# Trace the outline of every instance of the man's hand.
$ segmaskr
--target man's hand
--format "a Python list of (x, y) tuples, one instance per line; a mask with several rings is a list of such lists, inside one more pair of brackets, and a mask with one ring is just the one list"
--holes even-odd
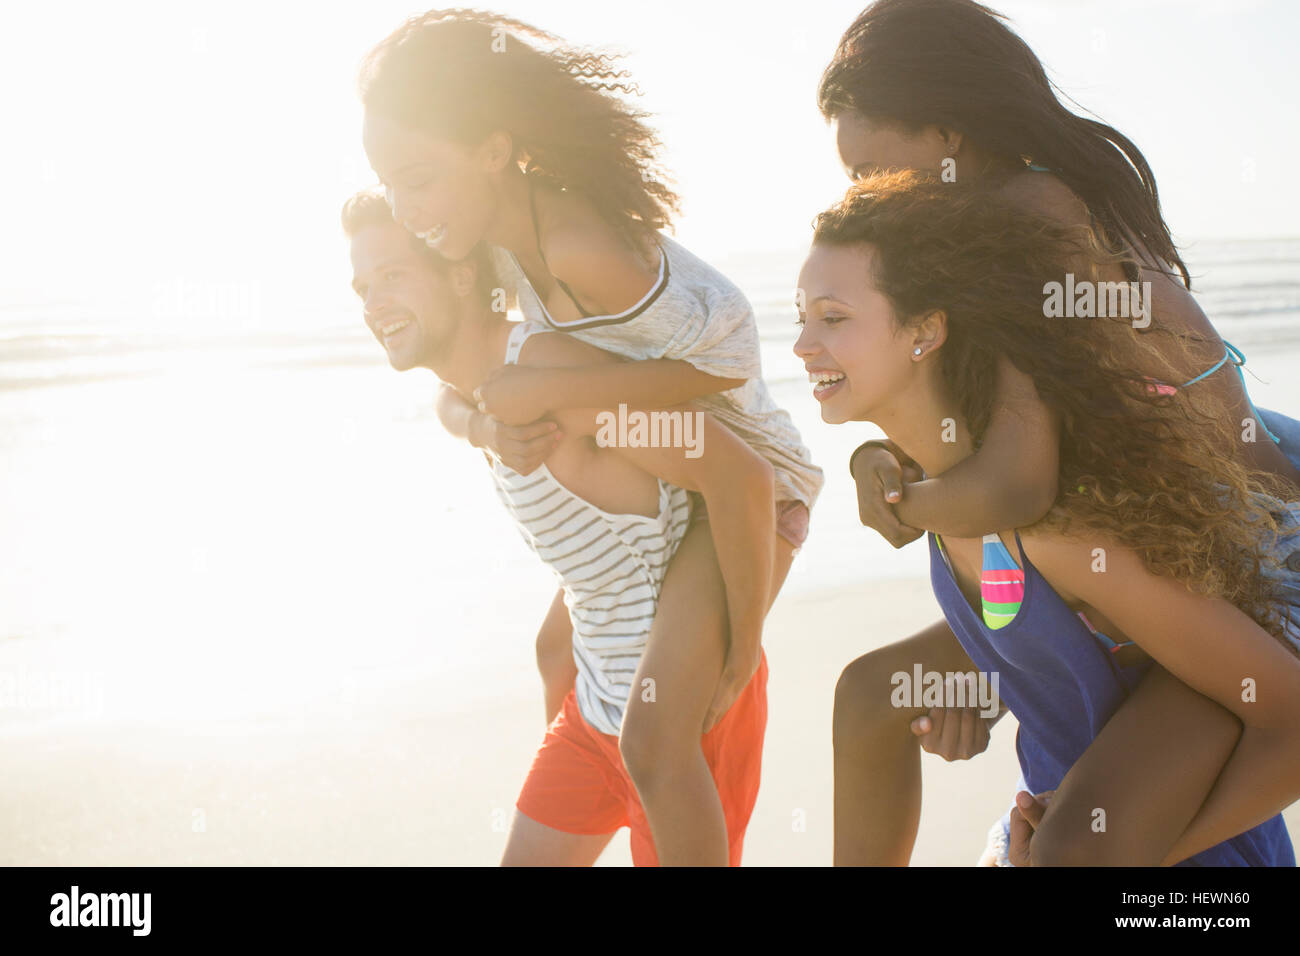
[(851, 461), (852, 472), (856, 483), (860, 520), (862, 524), (877, 531), (895, 548), (900, 548), (921, 536), (923, 531), (900, 524), (892, 506), (902, 499), (903, 483), (923, 480), (924, 474), (918, 466), (891, 442), (883, 441), (858, 449)]
[(1008, 858), (1013, 865), (1019, 867), (1032, 866), (1030, 847), (1033, 835), (1041, 823), (1047, 807), (1050, 803), (1055, 790), (1033, 795), (1021, 790), (1016, 796), (1016, 807), (1012, 808), (1009, 819), (1010, 831)]
[(720, 680), (703, 725), (703, 732), (708, 732), (727, 712), (747, 686), (759, 667), (760, 657), (741, 657), (729, 654), (724, 666)]
[(489, 415), (508, 425), (523, 425), (537, 420), (551, 410), (547, 405), (546, 383), (547, 369), (526, 367), (517, 365), (504, 365), (493, 370), (474, 392), (479, 411)]
[(990, 729), (998, 717), (983, 717), (978, 706), (945, 708), (941, 707), (931, 708), (928, 716), (917, 717), (910, 724), (911, 731), (917, 737), (926, 752), (938, 755), (947, 761), (966, 760), (981, 753), (987, 748), (990, 738)]
[(556, 423), (549, 421), (539, 421), (520, 426), (508, 425), (488, 415), (478, 413), (471, 418), (469, 440), (474, 446), (490, 451), (507, 467), (521, 475), (527, 475), (534, 471), (558, 446), (563, 436)]

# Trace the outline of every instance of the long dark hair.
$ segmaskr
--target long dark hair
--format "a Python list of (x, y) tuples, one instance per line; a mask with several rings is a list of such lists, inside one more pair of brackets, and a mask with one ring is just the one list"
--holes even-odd
[[(1032, 380), (1044, 403), (1060, 416), (1059, 498), (1039, 525), (1064, 532), (1078, 525), (1104, 534), (1137, 552), (1150, 572), (1180, 580), (1197, 593), (1225, 598), (1280, 638), (1286, 606), (1275, 582), (1260, 573), (1278, 565), (1264, 543), (1278, 528), (1262, 492), (1289, 501), (1296, 492), (1283, 478), (1239, 464), (1228, 451), (1237, 437), (1211, 394), (1181, 389), (1176, 396), (1165, 395), (1143, 380), (1175, 381), (1193, 361), (1178, 338), (1162, 329), (1176, 348), (1158, 348), (1135, 333), (1126, 318), (1045, 318), (1044, 283), (1087, 261), (1089, 282), (1124, 255), (1105, 249), (1086, 226), (1070, 226), (1012, 203), (987, 184), (949, 184), (911, 170), (863, 178), (814, 222), (816, 244), (872, 247), (872, 282), (891, 302), (897, 326), (911, 327), (936, 309), (947, 315), (947, 336), (937, 359), (948, 396), (978, 445), (991, 418), (997, 390), (997, 363), (1003, 357)], [(1122, 334), (1099, 334), (1093, 323), (1111, 321)]]
[(818, 86), (818, 108), (828, 120), (844, 110), (854, 110), (871, 119), (891, 121), (912, 130), (928, 125), (944, 125), (962, 133), (1004, 163), (1031, 162), (1049, 167), (1084, 201), (1107, 241), (1132, 243), (1176, 268), (1189, 289), (1191, 278), (1162, 217), (1154, 174), (1141, 152), (1127, 137), (1101, 121), (1077, 115), (1063, 105), (1037, 56), (996, 12), (971, 0), (876, 0), (846, 30)]
[(583, 193), (607, 222), (636, 248), (647, 233), (667, 226), (680, 204), (656, 158), (660, 142), (645, 121), (647, 114), (631, 107), (616, 95), (640, 92), (616, 66), (614, 55), (563, 46), (556, 37), (520, 21), (486, 12), (452, 9), (431, 11), (409, 19), (365, 56), (360, 70), (359, 90), (365, 109), (412, 127), (473, 146), (495, 130), (506, 130), (513, 138), (515, 157), (527, 173), (542, 176), (560, 187)]

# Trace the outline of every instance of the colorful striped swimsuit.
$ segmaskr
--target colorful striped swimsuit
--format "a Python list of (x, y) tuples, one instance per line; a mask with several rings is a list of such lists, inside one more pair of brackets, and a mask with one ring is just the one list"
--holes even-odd
[[(1003, 628), (1018, 616), (1024, 599), (1025, 575), (997, 533), (982, 536), (982, 567), (980, 587), (983, 623), (992, 631)], [(1077, 615), (1096, 639), (1112, 653), (1135, 642), (1116, 642), (1092, 626), (1083, 612), (1079, 611)], [(939, 550), (947, 557), (941, 538), (935, 537)]]

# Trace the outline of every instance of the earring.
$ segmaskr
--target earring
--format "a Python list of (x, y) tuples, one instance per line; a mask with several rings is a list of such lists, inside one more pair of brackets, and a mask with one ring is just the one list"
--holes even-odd
[(923, 350), (919, 347), (914, 349), (913, 355), (917, 356), (921, 356)]

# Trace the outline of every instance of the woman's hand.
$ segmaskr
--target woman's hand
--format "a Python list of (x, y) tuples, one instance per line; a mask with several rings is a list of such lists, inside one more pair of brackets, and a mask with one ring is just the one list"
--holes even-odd
[(895, 548), (900, 548), (921, 536), (923, 531), (901, 524), (891, 506), (902, 499), (902, 483), (919, 481), (925, 478), (922, 470), (895, 445), (886, 440), (867, 443), (855, 452), (850, 462), (851, 472), (856, 483), (860, 519), (862, 524), (877, 531)]
[(558, 446), (563, 436), (556, 423), (549, 421), (538, 421), (523, 425), (509, 425), (489, 415), (477, 413), (470, 420), (469, 441), (475, 446), (489, 451), (507, 467), (521, 475), (528, 475), (543, 463)]
[(761, 660), (759, 656), (746, 653), (730, 653), (727, 657), (714, 697), (707, 712), (702, 732), (710, 731), (737, 700), (757, 671)]
[(947, 761), (966, 760), (983, 752), (988, 746), (991, 728), (998, 718), (982, 716), (977, 706), (947, 708), (941, 707), (931, 708), (928, 716), (923, 715), (911, 721), (910, 728), (926, 752), (940, 756)]
[(1016, 794), (1016, 806), (1010, 812), (1010, 836), (1008, 850), (1008, 857), (1012, 865), (1019, 867), (1032, 866), (1031, 845), (1033, 834), (1041, 823), (1047, 807), (1050, 803), (1055, 791), (1053, 790), (1034, 795), (1022, 790)]

